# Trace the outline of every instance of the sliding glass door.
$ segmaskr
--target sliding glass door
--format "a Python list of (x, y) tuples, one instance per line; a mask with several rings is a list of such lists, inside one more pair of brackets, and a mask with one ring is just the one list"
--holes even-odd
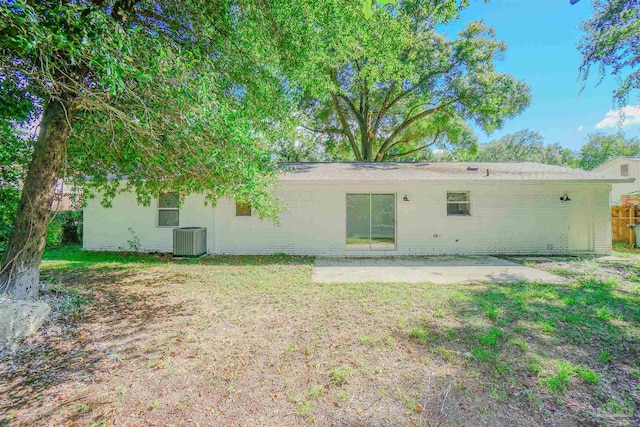
[(346, 240), (347, 248), (372, 250), (379, 249), (395, 249), (395, 194), (347, 194), (346, 213)]
[(391, 194), (371, 194), (371, 249), (395, 249), (395, 195)]
[(371, 198), (369, 194), (347, 194), (346, 223), (346, 243), (349, 248), (356, 249), (370, 249), (371, 207)]

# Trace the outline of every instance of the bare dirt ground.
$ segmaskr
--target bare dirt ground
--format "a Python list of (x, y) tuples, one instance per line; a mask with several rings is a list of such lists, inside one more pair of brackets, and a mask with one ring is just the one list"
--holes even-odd
[(624, 267), (627, 282), (607, 273), (601, 277), (556, 268), (554, 272), (578, 279), (575, 284), (491, 284), (440, 286), (419, 283), (311, 284), (312, 259), (285, 257), (228, 257), (176, 263), (158, 257), (53, 253), (43, 267), (43, 277), (51, 286), (43, 296), (56, 305), (55, 316), (14, 355), (2, 355), (0, 362), (0, 419), (6, 425), (285, 426), (309, 425), (344, 426), (541, 425), (545, 426), (640, 425), (640, 294), (635, 277), (640, 271), (638, 266)]

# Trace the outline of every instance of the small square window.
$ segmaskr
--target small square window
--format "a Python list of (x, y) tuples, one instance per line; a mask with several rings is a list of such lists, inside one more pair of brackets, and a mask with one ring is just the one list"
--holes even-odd
[(625, 177), (629, 176), (629, 165), (627, 164), (623, 164), (620, 169), (621, 173), (621, 176)]
[(470, 205), (470, 192), (447, 192), (447, 216), (471, 216)]
[(178, 197), (176, 193), (163, 193), (159, 195), (159, 200), (158, 204), (159, 208), (178, 208)]
[(161, 193), (158, 198), (158, 227), (179, 227), (179, 209), (178, 204), (179, 198), (177, 193)]
[(252, 209), (250, 205), (246, 203), (242, 203), (236, 202), (236, 216), (251, 216), (252, 214)]
[(158, 217), (158, 225), (161, 227), (175, 227), (179, 226), (179, 210), (173, 210), (165, 209), (163, 210), (159, 210)]

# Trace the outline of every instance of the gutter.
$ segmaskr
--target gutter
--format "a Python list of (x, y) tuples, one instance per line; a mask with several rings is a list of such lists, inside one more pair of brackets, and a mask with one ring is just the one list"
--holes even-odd
[(502, 182), (509, 183), (527, 183), (546, 184), (579, 183), (602, 184), (629, 183), (635, 182), (635, 178), (588, 179), (507, 179), (503, 178), (497, 179), (483, 179), (481, 178), (471, 179), (450, 178), (452, 179), (389, 179), (385, 180), (375, 179), (306, 179), (299, 180), (293, 179), (279, 179), (279, 183), (310, 184), (331, 184), (364, 183), (386, 184), (397, 183), (420, 182), (446, 183), (451, 182), (480, 183), (489, 183), (493, 184)]

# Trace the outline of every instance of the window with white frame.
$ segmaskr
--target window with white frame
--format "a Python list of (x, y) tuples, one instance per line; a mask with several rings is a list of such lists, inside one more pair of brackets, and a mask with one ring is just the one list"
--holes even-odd
[(246, 203), (244, 203), (236, 202), (236, 216), (251, 216), (252, 214), (252, 209), (250, 205)]
[(471, 209), (470, 192), (458, 191), (448, 191), (447, 194), (447, 216), (471, 216)]
[(158, 227), (179, 227), (179, 218), (178, 193), (169, 192), (160, 194), (158, 200)]
[(621, 172), (621, 176), (625, 177), (629, 176), (629, 165), (627, 164), (622, 164), (620, 170)]

